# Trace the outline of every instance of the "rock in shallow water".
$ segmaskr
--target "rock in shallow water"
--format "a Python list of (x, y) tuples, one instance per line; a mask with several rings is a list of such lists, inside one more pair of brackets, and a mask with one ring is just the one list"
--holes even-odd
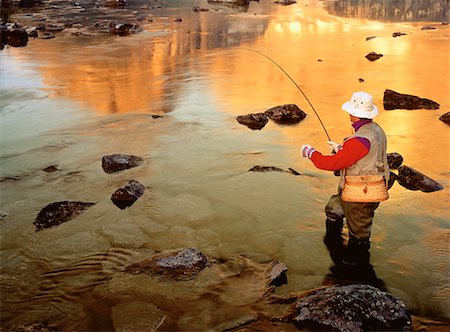
[(300, 173), (295, 170), (291, 168), (288, 168), (288, 170), (286, 170), (273, 166), (255, 166), (248, 170), (250, 172), (285, 172), (290, 173), (294, 175), (301, 175), (301, 173)]
[(136, 200), (144, 194), (145, 190), (145, 186), (135, 180), (130, 180), (127, 185), (115, 191), (112, 195), (111, 199), (115, 205), (121, 209), (124, 209), (133, 205)]
[(148, 274), (158, 278), (181, 281), (182, 280), (191, 280), (202, 270), (208, 265), (208, 258), (196, 248), (188, 248), (180, 251), (164, 253), (155, 255), (147, 260), (136, 263), (126, 267), (124, 272), (132, 274)]
[(131, 168), (142, 165), (144, 159), (141, 157), (132, 155), (120, 154), (113, 154), (109, 155), (103, 156), (102, 161), (102, 166), (103, 170), (107, 173), (111, 173)]
[(114, 331), (157, 331), (159, 326), (161, 325), (166, 317), (166, 314), (156, 306), (151, 303), (137, 300), (134, 303), (130, 298), (131, 302), (121, 303), (111, 308), (111, 316), (114, 326)]
[(404, 109), (412, 110), (415, 109), (439, 109), (439, 104), (429, 99), (428, 99), (406, 94), (402, 94), (388, 89), (384, 93), (383, 104), (385, 110)]
[(378, 60), (379, 58), (383, 57), (383, 54), (378, 54), (375, 52), (371, 52), (365, 56), (368, 60), (373, 62), (374, 61)]
[(259, 130), (263, 128), (267, 123), (268, 122), (268, 118), (262, 113), (253, 113), (255, 114), (241, 115), (236, 117), (236, 119), (239, 123), (244, 125), (253, 130)]
[(7, 44), (14, 47), (23, 47), (27, 45), (28, 41), (28, 35), (25, 29), (21, 28), (14, 28), (9, 26), (3, 25), (1, 26), (0, 27), (0, 44), (3, 45), (7, 45)]
[(432, 192), (441, 190), (445, 187), (439, 183), (418, 171), (410, 167), (403, 165), (398, 168), (398, 177), (397, 181), (404, 187), (411, 190), (419, 190), (423, 192)]
[(33, 223), (36, 227), (36, 231), (37, 231), (59, 225), (72, 219), (84, 212), (87, 209), (96, 204), (94, 203), (73, 201), (62, 201), (58, 202), (52, 203), (48, 205), (40, 211)]
[(439, 117), (439, 121), (440, 120), (449, 125), (450, 125), (450, 112), (448, 112)]
[(264, 112), (265, 115), (273, 121), (279, 124), (296, 124), (304, 119), (308, 115), (300, 109), (297, 105), (293, 104), (286, 104), (284, 105), (278, 106), (271, 108)]
[(389, 153), (387, 154), (388, 164), (390, 169), (397, 169), (401, 166), (403, 162), (403, 158), (399, 153), (393, 152), (394, 153)]
[(318, 290), (312, 294), (304, 297), (297, 300), (293, 307), (293, 312), (292, 321), (300, 328), (311, 328), (315, 330), (362, 331), (396, 330), (401, 331), (409, 330), (411, 323), (411, 317), (405, 305), (398, 299), (389, 293), (383, 292), (374, 287), (366, 285), (352, 285), (348, 286), (337, 286)]

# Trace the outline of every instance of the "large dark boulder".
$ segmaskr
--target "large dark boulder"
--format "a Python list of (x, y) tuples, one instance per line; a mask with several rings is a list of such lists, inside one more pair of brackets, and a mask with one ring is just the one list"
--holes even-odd
[(273, 121), (279, 124), (297, 124), (305, 118), (307, 114), (300, 109), (297, 105), (293, 104), (284, 104), (286, 105), (277, 106), (269, 109), (264, 112), (265, 115)]
[(393, 152), (395, 153), (389, 153), (387, 154), (388, 164), (390, 169), (396, 169), (401, 166), (401, 165), (403, 162), (403, 158), (399, 153)]
[(33, 223), (36, 227), (36, 231), (37, 231), (59, 225), (68, 221), (74, 218), (82, 213), (87, 209), (96, 203), (73, 201), (60, 201), (48, 205), (41, 210)]
[(191, 280), (202, 270), (208, 265), (208, 260), (206, 256), (196, 248), (188, 248), (178, 251), (173, 251), (157, 254), (146, 260), (129, 265), (125, 269), (125, 273), (135, 274), (147, 274), (160, 279), (180, 281)]
[(450, 112), (448, 112), (439, 117), (439, 121), (440, 120), (449, 125), (450, 125)]
[(132, 155), (120, 154), (114, 154), (110, 155), (103, 156), (102, 161), (102, 166), (103, 170), (107, 173), (111, 173), (131, 168), (139, 166), (143, 163), (144, 159), (141, 157)]
[(444, 188), (441, 184), (418, 171), (410, 167), (403, 165), (398, 168), (398, 177), (397, 181), (404, 187), (411, 190), (419, 190), (423, 192), (432, 192), (441, 190)]
[(354, 285), (345, 286), (336, 286), (318, 290), (308, 295), (297, 300), (292, 307), (293, 312), (292, 319), (293, 323), (299, 328), (303, 330), (350, 331), (401, 331), (410, 330), (411, 322), (410, 314), (404, 304), (397, 298), (390, 294), (368, 285)]
[(415, 109), (439, 109), (439, 104), (429, 99), (421, 98), (413, 95), (403, 94), (396, 92), (392, 90), (386, 89), (384, 93), (384, 97), (383, 102), (385, 110), (402, 109), (406, 109), (410, 110)]
[(145, 186), (135, 180), (130, 180), (127, 185), (115, 191), (112, 195), (111, 199), (114, 204), (121, 209), (124, 209), (133, 205), (136, 200), (144, 194), (145, 190)]
[(28, 41), (28, 34), (24, 28), (14, 28), (10, 26), (4, 25), (3, 24), (0, 28), (0, 44), (3, 45), (9, 45), (15, 47), (23, 47), (27, 45)]
[(255, 114), (241, 115), (236, 117), (236, 119), (239, 123), (244, 125), (253, 130), (259, 130), (263, 128), (267, 123), (268, 122), (268, 118), (262, 113), (253, 113)]

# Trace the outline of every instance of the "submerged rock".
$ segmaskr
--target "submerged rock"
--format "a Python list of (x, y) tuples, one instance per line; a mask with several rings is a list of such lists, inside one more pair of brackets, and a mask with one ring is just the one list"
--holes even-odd
[(103, 156), (102, 161), (102, 166), (103, 170), (107, 173), (111, 173), (131, 168), (139, 166), (143, 163), (144, 159), (141, 157), (132, 155), (120, 154), (114, 154), (110, 155)]
[(397, 37), (405, 35), (408, 35), (406, 33), (400, 32), (394, 32), (392, 35), (394, 38)]
[(366, 41), (368, 41), (377, 37), (378, 36), (368, 36), (370, 37), (366, 37)]
[(280, 124), (297, 124), (308, 115), (300, 109), (297, 105), (293, 104), (286, 104), (284, 105), (278, 106), (271, 108), (264, 112), (265, 115), (273, 121)]
[(112, 195), (111, 199), (115, 205), (121, 209), (124, 209), (133, 205), (136, 200), (144, 194), (145, 190), (145, 186), (135, 180), (130, 180), (127, 185), (115, 191)]
[(285, 172), (290, 173), (296, 175), (300, 175), (302, 174), (298, 172), (291, 168), (288, 169), (288, 171), (277, 167), (271, 166), (255, 166), (248, 170), (250, 172)]
[(236, 119), (239, 123), (244, 125), (253, 130), (259, 130), (263, 128), (267, 123), (268, 119), (266, 115), (262, 113), (253, 113), (255, 114), (241, 115), (236, 117)]
[(437, 28), (433, 26), (424, 26), (420, 29), (423, 30), (434, 30)]
[(398, 168), (398, 177), (397, 181), (404, 187), (411, 190), (419, 190), (423, 192), (432, 192), (441, 190), (444, 188), (441, 184), (418, 171), (410, 167), (403, 165)]
[(439, 117), (439, 121), (440, 120), (449, 125), (450, 125), (450, 112), (448, 112)]
[(407, 308), (399, 299), (388, 293), (381, 291), (374, 287), (367, 285), (355, 285), (345, 286), (336, 286), (318, 290), (308, 295), (297, 300), (293, 306), (292, 322), (300, 329), (317, 330), (358, 331), (378, 331), (382, 330), (401, 331), (409, 330), (411, 325), (411, 318)]
[(166, 318), (166, 313), (156, 306), (148, 302), (142, 301), (133, 298), (129, 298), (130, 302), (120, 303), (111, 308), (111, 317), (114, 327), (114, 331), (157, 331)]
[(250, 172), (273, 172), (271, 171), (280, 172), (286, 172), (285, 170), (277, 167), (271, 166), (255, 166), (248, 170)]
[(402, 109), (406, 109), (410, 110), (415, 109), (439, 109), (439, 104), (429, 99), (421, 98), (413, 95), (403, 94), (387, 89), (384, 93), (383, 104), (385, 110)]
[(58, 165), (53, 165), (49, 166), (43, 169), (42, 171), (43, 171), (47, 173), (51, 173), (59, 170), (58, 167)]
[(36, 231), (37, 231), (59, 225), (68, 221), (74, 218), (82, 213), (87, 209), (96, 203), (85, 202), (71, 201), (61, 201), (59, 202), (51, 203), (41, 210), (33, 223), (36, 227)]
[(365, 56), (369, 61), (375, 61), (384, 56), (382, 55), (384, 54), (378, 54), (374, 52), (371, 52)]
[(181, 281), (182, 280), (191, 280), (202, 270), (207, 266), (208, 260), (206, 256), (196, 248), (189, 248), (178, 251), (158, 254), (151, 257), (150, 259), (139, 262), (126, 267), (124, 272), (132, 274), (148, 274), (158, 278)]
[(393, 152), (395, 153), (388, 153), (387, 155), (388, 165), (390, 169), (397, 169), (403, 162), (403, 158), (399, 153)]

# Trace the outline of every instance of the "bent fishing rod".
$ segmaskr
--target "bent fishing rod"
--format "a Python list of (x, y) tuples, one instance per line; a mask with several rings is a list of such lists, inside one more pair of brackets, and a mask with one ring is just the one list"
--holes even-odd
[(238, 49), (247, 51), (252, 52), (258, 54), (262, 56), (271, 62), (281, 70), (290, 80), (296, 87), (300, 92), (306, 100), (314, 112), (318, 119), (329, 141), (331, 141), (331, 139), (319, 115), (310, 101), (306, 95), (302, 90), (300, 87), (288, 73), (277, 63), (266, 55), (258, 51), (252, 49), (242, 48), (238, 48)]

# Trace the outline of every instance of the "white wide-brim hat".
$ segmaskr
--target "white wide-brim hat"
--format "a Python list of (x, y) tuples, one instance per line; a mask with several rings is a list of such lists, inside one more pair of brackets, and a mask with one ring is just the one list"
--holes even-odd
[(374, 105), (372, 96), (365, 92), (354, 92), (350, 100), (342, 105), (342, 109), (348, 113), (356, 117), (361, 118), (372, 119), (379, 114), (378, 108)]

